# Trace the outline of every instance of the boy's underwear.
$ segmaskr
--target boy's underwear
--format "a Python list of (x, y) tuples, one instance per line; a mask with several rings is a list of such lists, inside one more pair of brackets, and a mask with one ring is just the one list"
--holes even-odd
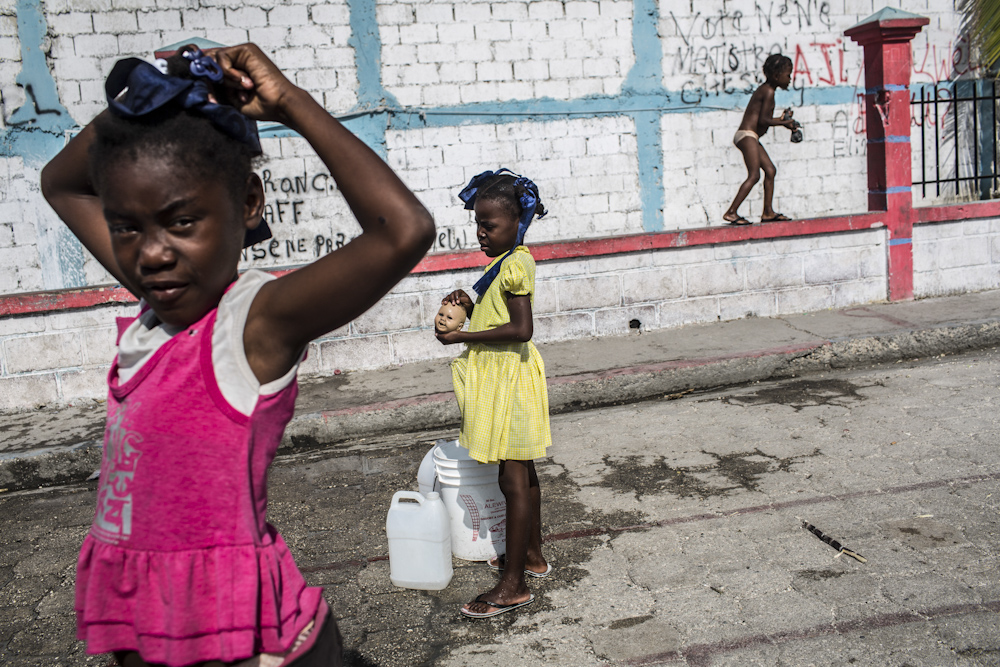
[(748, 137), (751, 137), (755, 140), (759, 141), (759, 135), (755, 132), (751, 130), (738, 130), (735, 134), (733, 139), (734, 145), (738, 146), (739, 142)]

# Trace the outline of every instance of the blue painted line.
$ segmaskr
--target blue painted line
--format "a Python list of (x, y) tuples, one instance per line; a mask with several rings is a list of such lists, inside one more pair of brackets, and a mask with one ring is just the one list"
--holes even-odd
[[(664, 227), (663, 146), (660, 124), (661, 112), (652, 110), (637, 110), (630, 113), (636, 129), (639, 194), (642, 211), (642, 227), (647, 232), (662, 231)], [(633, 0), (632, 43), (635, 61), (623, 84), (622, 95), (618, 96), (621, 101), (651, 93), (655, 96), (662, 96), (666, 93), (662, 83), (662, 48), (658, 33), (659, 11), (658, 0)]]
[[(447, 127), (465, 124), (519, 122), (527, 120), (551, 120), (564, 119), (568, 116), (594, 117), (602, 115), (628, 115), (639, 112), (652, 111), (663, 114), (674, 113), (700, 113), (723, 110), (743, 110), (750, 96), (741, 92), (718, 94), (713, 93), (699, 104), (685, 104), (681, 101), (685, 96), (698, 95), (690, 90), (678, 91), (661, 90), (642, 93), (628, 91), (617, 96), (601, 95), (565, 100), (542, 98), (475, 103), (442, 107), (398, 108), (384, 109), (390, 115), (389, 128), (401, 130), (428, 127)], [(853, 100), (853, 88), (845, 87), (805, 90), (806, 105), (848, 104)]]
[(884, 194), (895, 194), (910, 193), (913, 186), (894, 186), (884, 190), (880, 190), (870, 189), (869, 194), (881, 195)]
[[(26, 92), (26, 102), (11, 114), (7, 128), (0, 135), (0, 157), (21, 157), (29, 167), (39, 169), (65, 145), (66, 131), (77, 125), (61, 102), (42, 47), (48, 30), (40, 0), (17, 0), (16, 19), (21, 55), (21, 69), (15, 80)], [(83, 247), (65, 225), (58, 223), (39, 244), (39, 259), (46, 286), (68, 288), (85, 286)]]
[(658, 93), (663, 91), (662, 76), (662, 48), (658, 33), (659, 10), (657, 0), (633, 0), (632, 44), (635, 61), (623, 84), (623, 91), (643, 93)]
[(912, 238), (898, 238), (894, 239), (889, 239), (889, 246), (908, 245), (912, 243)]
[(663, 161), (664, 157), (659, 112), (637, 112), (632, 115), (636, 128), (639, 193), (642, 210), (642, 219), (643, 229), (648, 232), (662, 231), (664, 227), (664, 214)]
[(910, 143), (912, 137), (901, 135), (888, 135), (882, 138), (868, 139), (867, 143), (871, 144), (894, 143)]
[(351, 33), (348, 44), (353, 47), (358, 81), (358, 111), (372, 111), (371, 115), (365, 116), (353, 124), (352, 131), (384, 159), (387, 155), (386, 135), (386, 120), (378, 118), (377, 110), (381, 107), (399, 107), (399, 102), (382, 86), (381, 75), (381, 52), (382, 48), (379, 25), (376, 14), (376, 0), (347, 0)]
[(17, 0), (16, 19), (21, 55), (21, 69), (15, 80), (26, 92), (26, 102), (12, 113), (7, 123), (8, 127), (0, 135), (0, 157), (22, 157), (28, 165), (38, 168), (45, 164), (65, 143), (65, 132), (77, 124), (59, 100), (55, 82), (49, 69), (42, 46), (47, 34), (47, 27), (40, 0)]

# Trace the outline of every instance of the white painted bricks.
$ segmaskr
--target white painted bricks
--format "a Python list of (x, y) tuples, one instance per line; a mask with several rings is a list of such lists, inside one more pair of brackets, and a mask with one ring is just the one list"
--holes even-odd
[(505, 166), (534, 179), (550, 215), (533, 223), (526, 238), (531, 243), (617, 233), (637, 233), (642, 231), (640, 220), (630, 221), (627, 214), (639, 212), (637, 161), (633, 124), (630, 119), (618, 117), (497, 125), (464, 125), (457, 128), (438, 128), (388, 132), (387, 139), (392, 165), (399, 169), (400, 176), (433, 211), (440, 232), (434, 250), (441, 251), (476, 247), (471, 214), (463, 209), (456, 195), (472, 176), (485, 170)]
[[(388, 90), (399, 98), (429, 105), (442, 103), (418, 91), (422, 87), (447, 81), (462, 86), (460, 98), (463, 103), (510, 99), (515, 89), (503, 85), (524, 82), (517, 90), (521, 98), (553, 97), (563, 99), (588, 92), (617, 93), (634, 59), (631, 46), (631, 2), (620, 0), (604, 2), (530, 2), (519, 0), (485, 3), (458, 3), (448, 0), (425, 2), (394, 2), (379, 0), (377, 7), (378, 20), (393, 29), (383, 30), (382, 38), (388, 57), (383, 60), (383, 74)], [(402, 54), (416, 45), (416, 60), (402, 60)], [(448, 45), (447, 49), (418, 48), (435, 44)], [(474, 64), (474, 68), (460, 68), (461, 64)]]
[(914, 293), (916, 297), (936, 296), (996, 288), (1000, 287), (1000, 219), (991, 219), (915, 225), (913, 233)]

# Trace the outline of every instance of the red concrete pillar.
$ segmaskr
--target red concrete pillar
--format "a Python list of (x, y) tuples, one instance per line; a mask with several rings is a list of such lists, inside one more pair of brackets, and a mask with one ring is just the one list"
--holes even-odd
[(864, 47), (869, 211), (886, 211), (886, 222), (889, 232), (888, 289), (890, 300), (913, 299), (912, 230), (912, 184), (910, 136), (909, 85), (912, 62), (910, 41), (930, 22), (928, 18), (886, 7), (843, 33)]

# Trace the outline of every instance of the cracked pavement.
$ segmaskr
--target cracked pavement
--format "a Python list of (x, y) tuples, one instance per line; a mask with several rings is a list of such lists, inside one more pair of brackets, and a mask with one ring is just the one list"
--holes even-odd
[[(529, 582), (538, 600), (525, 610), (480, 622), (460, 617), (458, 607), (490, 586), (494, 576), (484, 565), (457, 561), (450, 587), (438, 592), (404, 591), (389, 584), (384, 521), (393, 491), (416, 488), (416, 466), (439, 432), (372, 440), (282, 457), (272, 469), (270, 520), (281, 530), (311, 585), (322, 585), (342, 627), (349, 665), (697, 665), (1000, 665), (1000, 400), (997, 395), (1000, 351), (995, 350), (817, 374), (552, 417), (554, 447), (540, 466), (547, 555), (556, 568), (553, 578)], [(106, 665), (107, 656), (87, 656), (75, 638), (72, 610), (75, 555), (93, 513), (95, 484), (90, 482), (0, 495), (0, 663), (11, 665)], [(842, 555), (802, 527), (804, 520), (868, 559), (865, 564)]]

